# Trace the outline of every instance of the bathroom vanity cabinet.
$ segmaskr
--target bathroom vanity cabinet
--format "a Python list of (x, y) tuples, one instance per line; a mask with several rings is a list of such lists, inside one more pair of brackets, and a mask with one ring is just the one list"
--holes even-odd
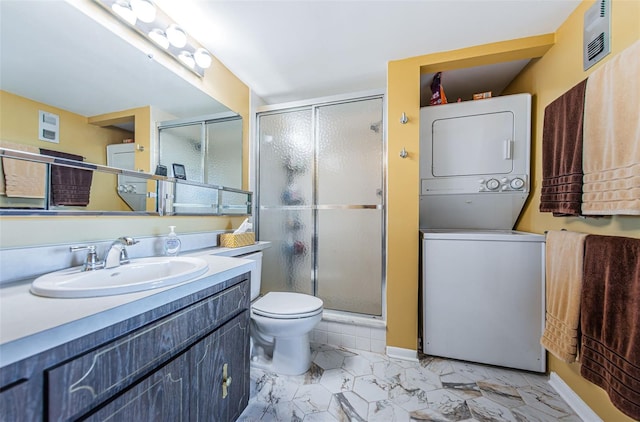
[(159, 307), (0, 369), (0, 421), (120, 420), (159, 421), (235, 421), (246, 406), (249, 398), (249, 337), (250, 275), (245, 273)]

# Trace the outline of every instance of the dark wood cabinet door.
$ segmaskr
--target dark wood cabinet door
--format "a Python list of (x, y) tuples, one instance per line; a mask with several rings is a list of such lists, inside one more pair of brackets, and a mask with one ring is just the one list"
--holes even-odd
[[(191, 389), (191, 421), (235, 421), (247, 405), (249, 396), (249, 311), (246, 310), (195, 345), (190, 351), (192, 372)], [(225, 393), (223, 383), (227, 384)]]
[(188, 354), (183, 354), (168, 363), (102, 407), (96, 412), (80, 420), (93, 421), (105, 421), (168, 422), (189, 422), (189, 361)]
[(42, 393), (41, 389), (36, 382), (31, 382), (29, 380), (23, 379), (9, 386), (0, 389), (0, 422), (9, 422), (18, 421), (23, 422), (38, 421), (42, 420), (41, 410), (42, 402), (41, 397)]

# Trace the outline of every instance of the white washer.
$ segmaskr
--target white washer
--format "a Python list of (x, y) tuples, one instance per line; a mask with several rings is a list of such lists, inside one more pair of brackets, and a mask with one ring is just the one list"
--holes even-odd
[(545, 294), (544, 271), (544, 253), (545, 239), (543, 235), (507, 230), (422, 230), (422, 253), (423, 349), (425, 354), (545, 373), (546, 367), (545, 352), (539, 341), (544, 330)]

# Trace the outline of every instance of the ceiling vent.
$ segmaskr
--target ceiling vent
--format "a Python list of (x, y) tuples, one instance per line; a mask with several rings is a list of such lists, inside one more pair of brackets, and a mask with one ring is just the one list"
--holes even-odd
[(611, 3), (611, 0), (598, 0), (585, 12), (584, 17), (583, 48), (583, 68), (585, 71), (599, 61), (610, 52)]

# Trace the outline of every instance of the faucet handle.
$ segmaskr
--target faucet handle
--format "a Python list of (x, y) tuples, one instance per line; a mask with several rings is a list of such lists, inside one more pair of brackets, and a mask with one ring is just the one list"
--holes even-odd
[(126, 264), (130, 262), (127, 251), (126, 246), (131, 246), (140, 242), (131, 237), (127, 236), (123, 236), (115, 240), (114, 244), (121, 244), (120, 257), (120, 264)]
[(103, 268), (105, 263), (98, 258), (95, 245), (82, 245), (80, 246), (73, 246), (69, 248), (71, 252), (86, 250), (88, 251), (87, 256), (83, 265), (82, 271), (91, 271)]
[(131, 237), (127, 236), (122, 236), (115, 241), (118, 242), (119, 242), (126, 246), (131, 246), (136, 244), (140, 242)]

